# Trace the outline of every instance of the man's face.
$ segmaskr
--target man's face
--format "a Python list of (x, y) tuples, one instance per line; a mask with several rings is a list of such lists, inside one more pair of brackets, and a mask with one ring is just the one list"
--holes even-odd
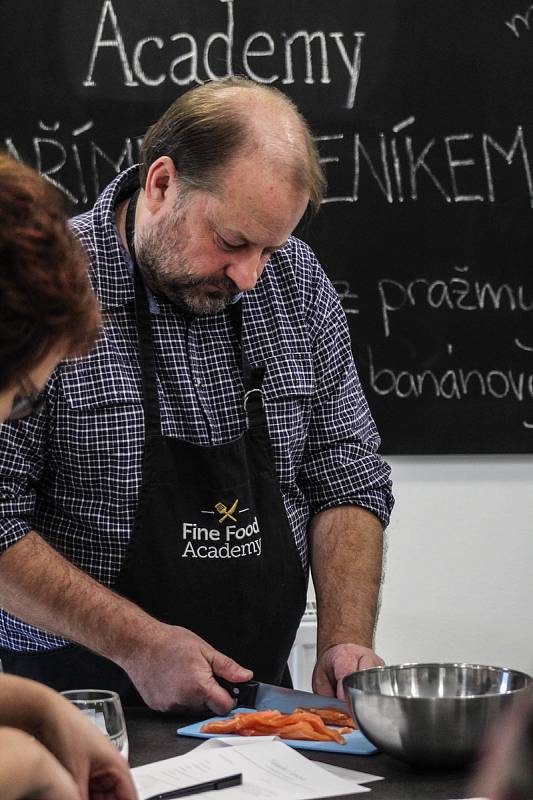
[(224, 172), (219, 191), (215, 194), (199, 191), (191, 191), (181, 196), (179, 183), (170, 186), (165, 199), (165, 207), (138, 231), (136, 242), (137, 260), (146, 281), (152, 290), (165, 296), (180, 309), (196, 315), (214, 314), (224, 309), (237, 293), (253, 289), (272, 253), (283, 245), (296, 226), (307, 205), (308, 196), (277, 177), (272, 169), (253, 159), (238, 159)]

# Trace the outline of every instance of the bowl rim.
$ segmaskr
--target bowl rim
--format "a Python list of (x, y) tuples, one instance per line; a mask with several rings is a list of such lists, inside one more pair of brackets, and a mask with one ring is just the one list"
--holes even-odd
[[(349, 689), (363, 693), (369, 696), (392, 697), (399, 699), (408, 699), (414, 701), (444, 701), (451, 700), (482, 699), (492, 697), (504, 697), (533, 688), (533, 676), (522, 671), (506, 667), (465, 662), (404, 662), (404, 663), (365, 668), (346, 675), (343, 680), (343, 686), (348, 700), (350, 696)], [(368, 689), (363, 690), (347, 685), (348, 679), (352, 676), (361, 673), (375, 672), (376, 673), (394, 669), (407, 669), (414, 667), (454, 667), (490, 670), (521, 676), (527, 679), (527, 686), (502, 692), (493, 692), (480, 694), (469, 694), (456, 697), (419, 697), (407, 694), (386, 695), (381, 692)]]

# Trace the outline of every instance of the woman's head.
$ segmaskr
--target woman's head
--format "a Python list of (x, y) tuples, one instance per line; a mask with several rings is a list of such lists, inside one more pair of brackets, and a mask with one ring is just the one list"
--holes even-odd
[(33, 395), (41, 390), (49, 374), (61, 358), (81, 354), (94, 342), (100, 323), (98, 304), (89, 284), (86, 259), (80, 245), (66, 226), (66, 217), (59, 193), (34, 170), (7, 156), (0, 154), (0, 421), (11, 413), (13, 400), (17, 397)]

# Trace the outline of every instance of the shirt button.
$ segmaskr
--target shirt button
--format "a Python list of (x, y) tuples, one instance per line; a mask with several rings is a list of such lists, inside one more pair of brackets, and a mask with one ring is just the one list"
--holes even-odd
[(196, 379), (195, 381), (195, 385), (198, 389), (199, 388), (202, 386), (202, 381), (200, 379)]

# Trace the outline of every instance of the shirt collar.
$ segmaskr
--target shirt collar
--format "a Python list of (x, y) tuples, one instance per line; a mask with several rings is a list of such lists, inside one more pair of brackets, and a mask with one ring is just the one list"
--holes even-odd
[(118, 175), (99, 196), (90, 214), (91, 218), (94, 254), (96, 267), (92, 269), (93, 287), (104, 310), (122, 306), (134, 300), (134, 287), (131, 269), (128, 268), (125, 249), (116, 225), (115, 209), (118, 204), (132, 194), (139, 185), (137, 164)]

